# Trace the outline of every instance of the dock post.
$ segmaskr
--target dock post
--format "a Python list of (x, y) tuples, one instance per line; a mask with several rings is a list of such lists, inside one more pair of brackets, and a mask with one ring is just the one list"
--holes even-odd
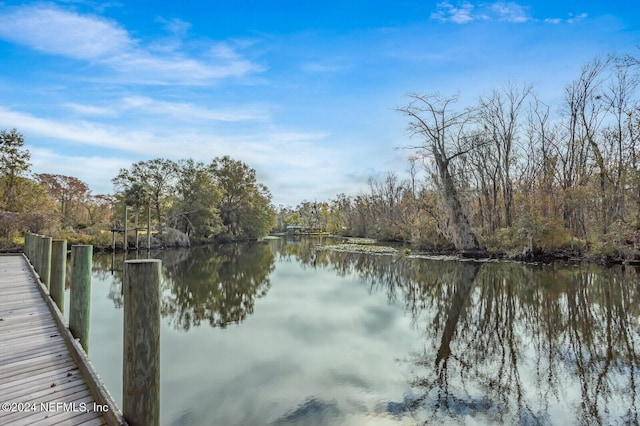
[(160, 281), (161, 261), (157, 259), (124, 261), (124, 296), (123, 393), (123, 414), (128, 423), (133, 426), (142, 425), (159, 425), (160, 327)]
[(40, 267), (39, 263), (41, 247), (41, 240), (42, 236), (36, 234), (35, 236), (34, 234), (34, 254), (32, 259), (31, 262), (33, 266), (35, 271), (40, 274)]
[(151, 213), (150, 204), (148, 205), (147, 220), (147, 251), (149, 252), (151, 249)]
[(127, 222), (128, 218), (127, 216), (128, 214), (126, 205), (125, 204), (124, 217), (124, 222), (123, 251), (126, 253), (128, 250), (128, 229)]
[(41, 267), (42, 271), (39, 274), (42, 282), (46, 288), (50, 291), (50, 282), (51, 262), (52, 237), (42, 237), (42, 242)]
[(88, 354), (88, 345), (90, 313), (91, 278), (93, 245), (73, 245), (71, 249), (71, 278), (70, 299), (69, 328), (74, 337), (78, 338), (82, 347)]
[(29, 233), (28, 236), (28, 243), (27, 256), (29, 260), (30, 263), (33, 264), (34, 242), (36, 240), (34, 239), (35, 235), (33, 233)]
[(27, 258), (28, 259), (30, 258), (29, 254), (30, 246), (30, 233), (25, 233), (24, 242), (24, 246), (23, 250), (24, 254)]
[(64, 296), (66, 276), (67, 241), (63, 239), (52, 239), (51, 260), (50, 289), (51, 297), (59, 308), (60, 312), (64, 312)]

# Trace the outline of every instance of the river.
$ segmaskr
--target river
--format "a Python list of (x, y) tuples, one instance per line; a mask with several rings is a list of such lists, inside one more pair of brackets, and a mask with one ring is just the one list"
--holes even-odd
[[(638, 424), (640, 400), (640, 280), (634, 268), (605, 268), (594, 265), (528, 265), (517, 263), (430, 260), (412, 257), (348, 253), (314, 249), (327, 240), (306, 238), (151, 252), (151, 256), (162, 260), (160, 415), (162, 425), (287, 425), (552, 424)], [(119, 405), (122, 399), (122, 255), (98, 254), (94, 256), (89, 357)]]

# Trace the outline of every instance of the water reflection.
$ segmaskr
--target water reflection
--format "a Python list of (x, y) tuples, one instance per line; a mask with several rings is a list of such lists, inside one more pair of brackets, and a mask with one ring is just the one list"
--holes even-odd
[[(313, 360), (313, 354), (322, 353), (328, 337), (346, 329), (352, 341), (381, 339), (384, 346), (390, 337), (378, 333), (403, 313), (420, 336), (399, 362), (407, 368), (410, 388), (408, 392), (392, 391), (374, 409), (396, 420), (422, 424), (462, 423), (495, 424), (639, 424), (640, 281), (634, 269), (619, 267), (607, 269), (594, 266), (533, 265), (442, 261), (315, 250), (316, 245), (332, 241), (304, 238), (292, 241), (274, 240), (266, 244), (240, 244), (151, 253), (163, 260), (162, 316), (177, 330), (187, 330), (203, 325), (221, 327), (240, 322), (252, 315), (256, 302), (274, 287), (263, 303), (271, 306), (272, 315), (261, 317), (266, 325), (248, 341), (234, 340), (232, 333), (225, 333), (215, 345), (227, 344), (234, 348), (232, 361), (242, 354), (253, 360), (256, 353), (274, 352), (240, 376), (228, 377), (218, 399), (225, 401), (221, 424), (239, 424), (227, 408), (250, 388), (259, 388), (257, 371), (274, 373), (263, 390), (288, 378), (286, 390), (295, 385), (294, 377), (309, 377), (309, 371), (323, 371), (322, 380), (329, 380), (334, 367), (346, 361), (323, 356)], [(365, 395), (384, 385), (363, 360), (363, 373), (335, 370), (334, 374), (353, 374), (348, 383), (372, 382), (376, 386), (341, 385), (346, 396), (303, 394), (270, 420), (271, 424), (338, 424), (346, 422), (345, 403), (358, 388)], [(327, 275), (349, 277), (365, 286), (368, 293), (388, 301), (366, 307), (368, 312), (389, 308), (365, 326), (357, 328), (349, 315), (343, 320), (334, 318), (366, 297), (362, 291), (347, 293), (348, 287), (332, 284), (332, 289), (341, 289), (340, 302), (322, 292), (324, 282), (312, 281)], [(290, 362), (295, 346), (273, 349), (289, 333), (312, 350), (296, 363)], [(121, 306), (121, 272), (116, 269), (108, 296), (117, 308)], [(95, 256), (96, 274), (110, 274), (110, 256)], [(304, 306), (304, 314), (284, 314), (287, 302)], [(270, 337), (256, 352), (248, 342), (267, 333)], [(251, 324), (243, 324), (242, 330), (251, 330)], [(272, 274), (277, 264), (281, 275)], [(244, 405), (236, 411), (244, 413)]]
[(169, 251), (163, 260), (164, 274), (166, 282), (166, 290), (162, 301), (161, 312), (177, 328), (187, 330), (193, 326), (198, 326), (204, 321), (214, 327), (225, 327), (229, 324), (241, 322), (253, 313), (255, 300), (265, 295), (270, 287), (269, 274), (274, 270), (274, 255), (266, 244), (227, 244), (216, 248), (211, 246), (189, 251)]
[(583, 424), (638, 424), (638, 387), (640, 360), (637, 352), (640, 341), (640, 282), (635, 271), (621, 267), (606, 269), (591, 265), (578, 267), (556, 265), (538, 266), (519, 264), (429, 261), (421, 259), (309, 250), (313, 242), (293, 246), (274, 244), (275, 251), (284, 258), (293, 254), (308, 267), (332, 268), (340, 275), (356, 272), (371, 291), (385, 291), (389, 301), (403, 300), (415, 326), (423, 331), (425, 344), (422, 352), (411, 354), (414, 376), (411, 381), (415, 394), (388, 404), (388, 411), (400, 415), (408, 412), (421, 422), (438, 422), (472, 417), (483, 423), (552, 424), (563, 422)]
[[(232, 323), (239, 323), (252, 314), (256, 299), (264, 296), (270, 288), (269, 274), (274, 270), (274, 254), (266, 244), (243, 244), (239, 243), (158, 252), (151, 255), (162, 260), (162, 286), (161, 315), (176, 329), (187, 330), (204, 322), (213, 327), (223, 328)], [(108, 297), (112, 300), (117, 309), (122, 307), (122, 270), (117, 267), (111, 269), (107, 264), (111, 259), (106, 256), (97, 256), (96, 274), (113, 274), (115, 278), (112, 282)]]

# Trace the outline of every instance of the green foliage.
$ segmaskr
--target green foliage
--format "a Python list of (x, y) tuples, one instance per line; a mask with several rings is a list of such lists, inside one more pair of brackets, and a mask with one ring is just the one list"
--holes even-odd
[(27, 185), (23, 176), (29, 171), (29, 163), (30, 155), (29, 151), (23, 148), (24, 142), (23, 136), (15, 128), (10, 131), (0, 130), (0, 241), (4, 240), (3, 245), (12, 246), (17, 235), (18, 231), (24, 228), (24, 223), (21, 214), (24, 210), (21, 204), (21, 197)]
[(23, 148), (24, 144), (24, 138), (15, 128), (10, 131), (0, 130), (0, 176), (2, 179), (2, 197), (0, 200), (0, 210), (5, 210), (13, 212), (17, 211), (16, 205), (19, 196), (16, 186), (19, 179), (28, 173), (30, 166), (29, 162), (30, 156), (30, 152)]
[[(149, 206), (153, 207), (155, 223), (160, 226), (167, 224), (192, 238), (200, 239), (225, 238), (257, 238), (266, 235), (275, 224), (275, 213), (270, 204), (271, 197), (267, 188), (256, 181), (254, 170), (244, 163), (226, 156), (214, 159), (209, 166), (191, 159), (182, 160), (176, 163), (169, 160), (159, 159), (138, 162), (129, 169), (122, 169), (112, 181), (119, 193), (120, 204), (124, 204), (134, 211), (136, 227), (140, 216)], [(123, 205), (118, 210), (124, 209)]]
[(178, 330), (188, 330), (192, 327), (207, 323), (213, 327), (225, 328), (229, 325), (243, 321), (252, 313), (257, 299), (266, 295), (270, 287), (269, 275), (274, 269), (274, 255), (267, 245), (259, 244), (236, 244), (224, 244), (219, 247), (204, 247), (191, 250), (187, 257), (179, 251), (168, 252), (163, 255), (163, 274), (169, 291), (163, 292), (161, 311), (162, 317), (167, 317), (172, 325)]
[(221, 197), (221, 192), (215, 183), (209, 169), (202, 163), (190, 159), (179, 162), (179, 172), (176, 189), (176, 198), (174, 203), (172, 217), (170, 221), (170, 225), (195, 238), (209, 238), (220, 233), (223, 229), (219, 209)]
[(68, 247), (81, 244), (92, 245), (96, 248), (110, 247), (112, 235), (108, 230), (102, 229), (98, 227), (93, 228), (88, 228), (82, 232), (70, 231), (64, 231), (52, 232), (50, 235), (56, 238), (66, 239)]
[(270, 204), (271, 195), (265, 186), (256, 182), (255, 171), (243, 162), (232, 159), (228, 156), (213, 159), (210, 167), (214, 180), (221, 192), (221, 199), (219, 209), (222, 222), (226, 229), (226, 237), (233, 238), (255, 238), (264, 236), (275, 226), (275, 213)]
[(171, 193), (174, 186), (178, 171), (178, 167), (176, 163), (170, 160), (159, 158), (151, 160), (138, 162), (132, 165), (130, 169), (121, 169), (116, 177), (112, 179), (114, 185), (121, 195), (126, 198), (126, 203), (136, 208), (136, 219), (138, 214), (138, 209), (151, 203), (155, 217), (156, 223), (160, 225), (164, 224), (165, 214), (165, 207), (171, 203)]

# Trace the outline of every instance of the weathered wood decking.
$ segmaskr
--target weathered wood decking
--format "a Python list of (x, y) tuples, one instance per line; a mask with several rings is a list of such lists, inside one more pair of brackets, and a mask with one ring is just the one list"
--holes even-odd
[(0, 404), (0, 425), (89, 425), (126, 424), (78, 343), (74, 340), (64, 325), (64, 320), (23, 255), (0, 255)]

